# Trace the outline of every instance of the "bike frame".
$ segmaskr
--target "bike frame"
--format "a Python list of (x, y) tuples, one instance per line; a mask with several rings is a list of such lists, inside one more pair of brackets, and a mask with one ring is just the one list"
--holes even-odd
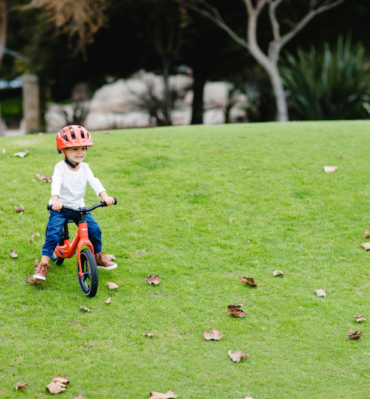
[(80, 257), (80, 253), (83, 246), (88, 246), (93, 254), (95, 255), (93, 246), (88, 237), (88, 227), (87, 222), (79, 223), (78, 230), (75, 236), (71, 242), (68, 238), (65, 241), (63, 246), (57, 246), (54, 253), (58, 256), (62, 258), (71, 258), (75, 255), (77, 250), (78, 263), (79, 269), (79, 277), (83, 277), (82, 268)]

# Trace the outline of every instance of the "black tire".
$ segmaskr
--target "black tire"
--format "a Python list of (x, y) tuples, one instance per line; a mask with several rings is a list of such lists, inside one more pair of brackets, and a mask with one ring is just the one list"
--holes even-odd
[[(82, 271), (84, 275), (83, 277), (78, 277), (79, 284), (82, 291), (85, 296), (92, 297), (96, 295), (98, 288), (98, 270), (95, 258), (92, 253), (89, 249), (83, 249), (80, 254)], [(78, 262), (77, 263), (77, 273), (79, 273)]]
[[(52, 257), (50, 258), (53, 263), (59, 266), (63, 264), (65, 258), (62, 258), (58, 256), (53, 253)], [(58, 245), (60, 246), (64, 245), (64, 240), (62, 237), (59, 241)], [(47, 236), (48, 224), (46, 226), (45, 233), (45, 237)]]

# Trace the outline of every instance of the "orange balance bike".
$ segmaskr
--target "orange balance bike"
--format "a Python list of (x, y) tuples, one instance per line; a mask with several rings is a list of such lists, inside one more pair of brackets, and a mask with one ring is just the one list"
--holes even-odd
[[(64, 206), (63, 205), (62, 210), (69, 210), (75, 212), (78, 220), (78, 229), (75, 236), (72, 241), (70, 241), (68, 228), (68, 223), (77, 223), (72, 219), (66, 219), (64, 226), (62, 235), (60, 239), (59, 244), (56, 248), (51, 258), (54, 263), (61, 266), (65, 258), (71, 258), (77, 254), (77, 263), (78, 281), (81, 289), (84, 295), (89, 297), (93, 297), (96, 295), (98, 288), (98, 270), (94, 254), (94, 248), (88, 237), (88, 225), (84, 218), (86, 214), (99, 207), (108, 206), (104, 200), (98, 204), (96, 204), (89, 208), (83, 207), (75, 209)], [(52, 210), (52, 205), (47, 205), (47, 210)], [(115, 199), (114, 205), (118, 204), (116, 199)], [(81, 247), (89, 247), (83, 249)]]

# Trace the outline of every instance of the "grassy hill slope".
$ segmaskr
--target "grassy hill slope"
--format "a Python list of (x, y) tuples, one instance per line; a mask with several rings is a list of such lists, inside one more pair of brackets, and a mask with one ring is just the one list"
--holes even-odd
[[(109, 135), (93, 133), (94, 147), (88, 150), (86, 161), (110, 194), (118, 199), (118, 205), (92, 212), (103, 231), (103, 249), (117, 256), (118, 269), (100, 273), (99, 291), (94, 299), (85, 298), (79, 288), (76, 275), (76, 259), (66, 260), (62, 266), (53, 265), (45, 285), (35, 287), (25, 283), (25, 277), (33, 271), (35, 257), (40, 258), (48, 216), (46, 205), (50, 196), (50, 183), (39, 183), (35, 173), (52, 174), (54, 166), (61, 158), (55, 151), (55, 135), (0, 138), (1, 191), (0, 196), (0, 397), (5, 398), (38, 398), (47, 396), (45, 387), (57, 373), (64, 375), (72, 382), (62, 397), (69, 398), (80, 395), (87, 399), (149, 398), (149, 391), (166, 392), (171, 389), (180, 399), (301, 398), (367, 398), (369, 390), (370, 353), (370, 285), (369, 254), (361, 247), (363, 231), (370, 230), (370, 207), (369, 122), (328, 122), (324, 123), (253, 124), (114, 131)], [(229, 304), (243, 304), (248, 317), (236, 319), (226, 315)], [(219, 341), (205, 342), (203, 332), (211, 327), (220, 330), (225, 336)], [(238, 364), (229, 360), (228, 351), (240, 349), (251, 356)], [(148, 274), (159, 274), (162, 283), (151, 287), (143, 281)], [(253, 277), (259, 285), (255, 288), (241, 285), (239, 276)], [(346, 339), (350, 329), (364, 331), (358, 342)], [(99, 201), (88, 186), (86, 198), (87, 206)], [(16, 382), (25, 382), (30, 385), (25, 392), (15, 392)], [(117, 283), (120, 289), (111, 292), (104, 284), (109, 281)], [(357, 324), (353, 315), (366, 315), (369, 321)], [(322, 166), (338, 166), (336, 173), (326, 174)], [(326, 289), (327, 298), (316, 297), (314, 289)], [(21, 159), (11, 154), (29, 149), (27, 157)], [(42, 234), (32, 244), (28, 243), (32, 231)], [(13, 210), (21, 204), (27, 209), (22, 216)], [(272, 272), (279, 269), (285, 273), (283, 277), (273, 277)], [(79, 309), (82, 305), (91, 309), (91, 313), (82, 313)], [(9, 255), (11, 248), (20, 256), (13, 260)], [(144, 335), (149, 332), (155, 334), (149, 341)], [(109, 296), (112, 305), (104, 304)]]

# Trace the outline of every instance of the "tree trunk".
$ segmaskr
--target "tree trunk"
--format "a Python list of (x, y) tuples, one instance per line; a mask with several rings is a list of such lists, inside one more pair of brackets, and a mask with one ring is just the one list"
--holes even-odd
[(163, 57), (163, 69), (164, 91), (164, 106), (162, 111), (163, 113), (164, 121), (164, 125), (168, 126), (172, 125), (172, 120), (171, 116), (172, 106), (171, 89), (169, 81), (171, 65), (171, 60), (165, 54)]
[(2, 60), (5, 50), (6, 37), (7, 23), (7, 13), (6, 0), (0, 0), (0, 65), (1, 67)]
[(193, 93), (192, 112), (191, 125), (203, 124), (203, 111), (204, 113), (203, 104), (203, 100), (204, 88), (206, 81), (207, 74), (202, 67), (197, 65), (193, 67)]
[(276, 102), (277, 114), (277, 121), (282, 122), (286, 122), (289, 120), (287, 107), (286, 96), (283, 86), (282, 81), (277, 65), (272, 65), (272, 67), (267, 70), (270, 78), (275, 98)]

